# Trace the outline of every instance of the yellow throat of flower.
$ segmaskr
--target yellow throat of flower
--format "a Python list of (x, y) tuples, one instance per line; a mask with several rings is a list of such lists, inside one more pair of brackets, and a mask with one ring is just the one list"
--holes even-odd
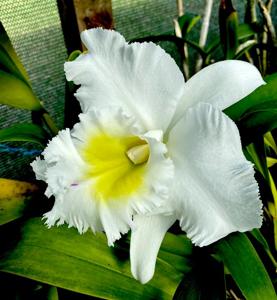
[(147, 142), (135, 136), (123, 137), (111, 136), (104, 134), (99, 134), (90, 139), (82, 151), (82, 155), (88, 167), (85, 175), (85, 179), (93, 179), (92, 191), (94, 198), (103, 201), (107, 201), (111, 199), (126, 199), (143, 187), (145, 172), (145, 167), (149, 157), (149, 146)]

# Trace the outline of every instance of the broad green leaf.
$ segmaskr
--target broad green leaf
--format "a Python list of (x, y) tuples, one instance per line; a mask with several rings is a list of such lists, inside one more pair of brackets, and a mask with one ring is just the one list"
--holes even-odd
[[(3, 46), (0, 43), (0, 69), (7, 72), (24, 81), (25, 81), (25, 79), (21, 72), (19, 70), (16, 65), (12, 60), (8, 54), (5, 50)], [(28, 83), (27, 83), (28, 85), (30, 84)]]
[(265, 80), (267, 84), (263, 85), (258, 88), (252, 93), (223, 111), (229, 116), (229, 117), (237, 123), (240, 129), (243, 133), (242, 137), (246, 144), (251, 142), (255, 140), (255, 136), (265, 134), (268, 130), (268, 128), (272, 128), (276, 127), (276, 119), (277, 97), (277, 72), (271, 75), (266, 77)]
[(31, 183), (20, 181), (0, 178), (0, 225), (2, 225), (19, 218), (23, 215), (24, 210), (26, 206), (32, 197), (32, 193), (33, 194), (38, 191), (38, 187)]
[(9, 73), (0, 70), (0, 104), (3, 104), (13, 106), (17, 108), (33, 110), (40, 110), (42, 107), (38, 99), (34, 94), (31, 89), (26, 83), (19, 79)]
[[(15, 248), (7, 253), (0, 261), (0, 270), (66, 289), (85, 294), (106, 299), (171, 299), (182, 277), (181, 273), (177, 272), (171, 265), (161, 259), (158, 259), (154, 278), (148, 284), (143, 285), (133, 279), (130, 273), (130, 269), (129, 260), (124, 259), (120, 260), (114, 254), (114, 249), (107, 246), (107, 241), (104, 234), (93, 235), (90, 231), (80, 236), (76, 229), (70, 228), (64, 226), (47, 229), (39, 217), (30, 220), (23, 226), (21, 239)], [(128, 249), (125, 249), (127, 257), (128, 257)]]
[(43, 146), (45, 146), (46, 143), (49, 138), (49, 136), (47, 132), (41, 127), (34, 124), (22, 123), (6, 128), (0, 129), (0, 142), (22, 141), (37, 143)]
[(201, 17), (202, 16), (189, 13), (186, 13), (178, 18), (179, 25), (182, 31), (182, 36), (185, 37), (191, 30), (195, 25), (201, 18)]
[(252, 107), (253, 107), (260, 104), (275, 101), (277, 101), (277, 73), (268, 76), (264, 78), (266, 84), (259, 87), (254, 91), (250, 94), (234, 104), (224, 110), (224, 114), (225, 113), (231, 118), (235, 121), (239, 120), (243, 114), (244, 114), (249, 111), (251, 111)]
[(244, 143), (248, 143), (254, 140), (257, 135), (262, 135), (271, 130), (277, 128), (277, 99), (274, 101), (269, 101), (266, 103), (262, 103), (252, 107), (250, 110), (243, 115), (241, 117), (238, 121), (237, 124), (240, 130)]
[(9, 71), (24, 81), (30, 86), (30, 82), (26, 71), (19, 59), (16, 53), (6, 32), (1, 22), (0, 23), (0, 65), (5, 65), (5, 67), (9, 69)]
[(217, 257), (221, 259), (243, 294), (247, 300), (255, 300), (276, 299), (275, 291), (269, 276), (255, 249), (245, 234), (239, 233), (234, 233), (214, 244), (213, 248)]

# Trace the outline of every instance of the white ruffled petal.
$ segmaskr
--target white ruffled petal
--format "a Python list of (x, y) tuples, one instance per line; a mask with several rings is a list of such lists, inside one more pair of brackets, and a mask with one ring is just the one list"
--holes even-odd
[(40, 157), (37, 157), (36, 160), (31, 163), (31, 167), (32, 167), (35, 173), (37, 181), (38, 180), (46, 180), (46, 175), (47, 165), (45, 161), (40, 159)]
[(82, 109), (85, 112), (94, 108), (100, 109), (103, 107), (114, 105), (121, 108), (129, 114), (135, 117), (143, 130), (144, 131), (156, 129), (165, 130), (171, 120), (176, 108), (177, 103), (180, 99), (183, 93), (184, 81), (182, 74), (173, 59), (162, 49), (158, 46), (152, 43), (136, 43), (128, 44), (125, 40), (118, 32), (98, 28), (84, 31), (81, 36), (83, 42), (89, 50), (88, 54), (80, 55), (75, 61), (65, 63), (65, 71), (68, 80), (72, 80), (77, 84), (81, 85), (76, 94), (77, 99), (80, 101)]
[(253, 165), (245, 159), (242, 151), (239, 133), (235, 123), (220, 111), (209, 104), (200, 103), (194, 107), (188, 109), (185, 115), (173, 129), (170, 134), (168, 145), (169, 153), (175, 165), (175, 182), (172, 188), (172, 200), (176, 202), (176, 211), (179, 212), (180, 225), (196, 245), (204, 246), (216, 241), (234, 231), (244, 232), (261, 226), (262, 220), (262, 204), (259, 198), (258, 186), (254, 176)]
[(186, 82), (183, 96), (177, 107), (175, 115), (173, 118), (172, 124), (176, 124), (178, 120), (182, 117), (187, 108), (195, 105), (200, 102), (209, 103), (222, 110), (230, 106), (243, 98), (265, 83), (262, 78), (261, 75), (256, 67), (249, 63), (237, 60), (228, 60), (224, 61), (221, 61), (206, 67), (192, 77)]
[[(37, 177), (47, 182), (48, 186), (46, 192), (47, 196), (55, 195), (55, 203), (53, 209), (45, 215), (47, 226), (66, 223), (71, 227), (76, 227), (81, 234), (90, 228), (94, 231), (105, 231), (109, 245), (113, 245), (114, 241), (120, 238), (121, 234), (125, 234), (133, 225), (133, 215), (138, 213), (149, 214), (156, 213), (156, 210), (169, 213), (173, 209), (166, 204), (169, 196), (169, 188), (174, 175), (174, 167), (172, 161), (166, 157), (167, 148), (162, 142), (162, 132), (158, 130), (136, 135), (137, 129), (136, 124), (133, 119), (123, 114), (122, 111), (107, 107), (100, 110), (94, 110), (80, 116), (81, 122), (75, 125), (71, 132), (67, 129), (60, 132), (48, 145), (43, 153), (44, 161), (38, 158), (32, 165)], [(133, 165), (126, 155), (126, 151), (137, 143), (149, 145), (150, 155), (146, 162), (137, 166)]]
[(102, 223), (99, 215), (99, 211), (98, 204), (91, 199), (91, 187), (88, 181), (77, 185), (73, 185), (68, 189), (64, 195), (60, 195), (55, 197), (55, 202), (52, 210), (43, 215), (46, 223), (48, 227), (54, 226), (55, 224), (60, 225), (67, 223), (69, 227), (76, 227), (80, 234), (86, 232), (90, 228), (93, 232), (102, 231), (103, 229)]
[(159, 249), (163, 239), (167, 231), (173, 224), (176, 219), (174, 215), (170, 216), (166, 216), (160, 215), (150, 216), (136, 215), (134, 218), (134, 229), (132, 230), (130, 248), (131, 271), (134, 277), (142, 283), (146, 283), (151, 280), (154, 274), (156, 261)]

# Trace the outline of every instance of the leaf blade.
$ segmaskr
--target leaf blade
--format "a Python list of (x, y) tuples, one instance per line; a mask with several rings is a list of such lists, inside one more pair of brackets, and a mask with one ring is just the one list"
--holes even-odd
[(253, 300), (276, 299), (276, 295), (271, 280), (260, 259), (251, 243), (248, 239), (245, 234), (239, 233), (234, 233), (214, 244), (213, 248), (215, 252), (221, 259), (230, 272), (232, 276), (244, 295), (249, 300)]
[(0, 104), (4, 104), (18, 108), (32, 110), (41, 110), (42, 108), (41, 103), (35, 95), (30, 87), (24, 82), (11, 74), (4, 71), (0, 69), (0, 87), (1, 85), (0, 94)]
[(41, 127), (37, 125), (33, 124), (25, 123), (20, 123), (22, 124), (17, 124), (13, 126), (1, 129), (0, 130), (0, 142), (7, 142), (20, 141), (31, 142), (39, 144), (43, 146), (45, 146), (46, 143), (49, 138), (49, 136), (47, 132)]
[[(111, 250), (108, 246), (104, 234), (98, 234), (95, 236), (89, 232), (83, 235), (79, 235), (75, 229), (67, 229), (64, 227), (54, 227), (49, 230), (42, 223), (40, 219), (34, 218), (27, 222), (23, 228), (23, 233), (22, 238), (17, 247), (4, 258), (0, 262), (0, 270), (29, 278), (55, 286), (71, 290), (88, 295), (109, 299), (157, 299), (170, 299), (172, 296), (181, 278), (181, 274), (168, 264), (160, 259), (157, 261), (157, 271), (152, 281), (146, 285), (142, 285), (133, 279), (130, 273), (129, 261), (121, 261), (116, 258)], [(72, 245), (78, 245), (78, 247), (72, 247)]]
[(32, 198), (32, 194), (38, 191), (38, 187), (34, 184), (27, 182), (15, 180), (0, 178), (0, 225), (5, 224), (22, 217), (24, 210), (31, 199)]

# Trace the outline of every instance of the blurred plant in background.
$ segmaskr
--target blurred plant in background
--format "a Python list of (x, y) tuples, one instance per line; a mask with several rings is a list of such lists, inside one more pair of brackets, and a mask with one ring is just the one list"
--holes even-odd
[[(184, 11), (183, 1), (177, 1), (178, 15), (173, 21), (174, 26), (171, 35), (160, 35), (141, 38), (135, 41), (171, 42), (176, 46), (184, 76), (187, 80), (204, 67), (216, 61), (227, 59), (240, 59), (254, 64), (262, 73), (267, 84), (259, 88), (251, 94), (223, 111), (237, 124), (240, 131), (245, 156), (255, 164), (260, 191), (264, 206), (264, 223), (261, 230), (256, 229), (246, 234), (235, 233), (208, 247), (202, 248), (193, 247), (189, 240), (174, 226), (166, 236), (159, 253), (155, 277), (148, 285), (142, 286), (131, 277), (128, 257), (129, 241), (128, 235), (112, 248), (108, 248), (103, 234), (86, 233), (82, 237), (73, 229), (62, 227), (49, 230), (43, 225), (40, 218), (42, 213), (50, 209), (53, 204), (41, 194), (44, 189), (32, 178), (31, 182), (22, 182), (1, 178), (0, 183), (0, 247), (1, 253), (0, 266), (3, 295), (8, 292), (6, 299), (88, 299), (83, 294), (106, 299), (223, 299), (275, 299), (277, 265), (274, 256), (277, 246), (277, 193), (276, 184), (277, 150), (276, 139), (277, 117), (277, 72), (276, 50), (277, 46), (276, 33), (270, 14), (273, 1), (247, 0), (243, 24), (239, 23), (238, 13), (230, 0), (221, 0), (219, 11), (219, 35), (214, 39), (208, 41), (209, 24), (214, 2), (207, 0), (203, 17)], [(33, 91), (27, 74), (17, 56), (2, 25), (0, 29), (0, 103), (31, 111), (33, 123), (19, 123), (7, 128), (0, 129), (0, 146), (13, 152), (13, 142), (33, 142), (34, 149), (29, 150), (28, 155), (38, 155), (48, 142), (58, 131), (51, 117)], [(198, 41), (191, 38), (191, 34), (202, 20)], [(73, 60), (82, 52), (76, 50), (68, 59)], [(69, 90), (74, 92), (74, 87), (70, 83)], [(15, 285), (16, 289), (11, 289), (8, 285)]]

